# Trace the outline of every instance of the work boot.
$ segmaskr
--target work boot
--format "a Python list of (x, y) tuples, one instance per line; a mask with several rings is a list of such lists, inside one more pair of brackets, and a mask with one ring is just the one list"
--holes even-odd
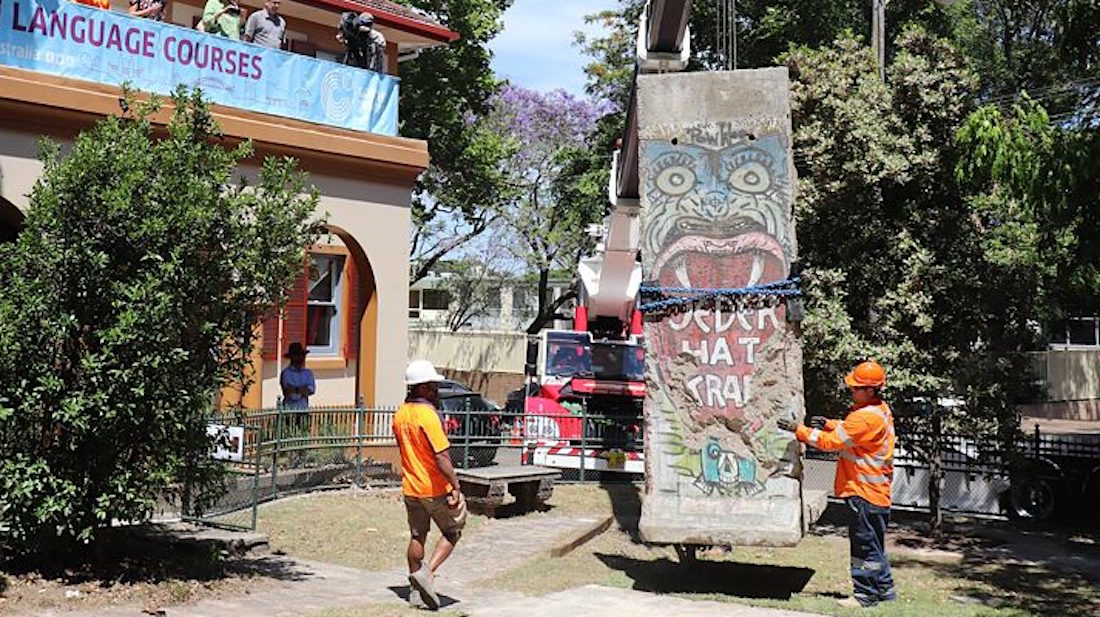
[(864, 604), (854, 597), (848, 597), (837, 601), (839, 605), (846, 608), (859, 608), (872, 606), (872, 604)]
[(419, 570), (409, 575), (409, 582), (414, 591), (418, 591), (421, 598), (430, 610), (437, 610), (439, 607), (439, 598), (434, 589), (433, 580), (433, 576), (426, 562)]

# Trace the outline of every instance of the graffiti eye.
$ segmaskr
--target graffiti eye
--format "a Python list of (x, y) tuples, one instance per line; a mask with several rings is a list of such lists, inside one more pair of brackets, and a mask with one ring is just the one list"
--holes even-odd
[(677, 196), (685, 194), (694, 188), (696, 181), (696, 177), (694, 171), (687, 166), (674, 165), (660, 171), (656, 179), (656, 185), (659, 190), (664, 193)]
[(756, 161), (750, 161), (731, 171), (729, 182), (735, 190), (753, 194), (766, 192), (771, 188), (772, 180), (770, 170), (762, 164)]

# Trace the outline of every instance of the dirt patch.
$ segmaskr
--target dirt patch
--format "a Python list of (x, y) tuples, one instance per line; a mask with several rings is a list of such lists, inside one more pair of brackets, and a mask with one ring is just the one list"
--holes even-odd
[(150, 610), (194, 602), (205, 599), (259, 592), (295, 577), (293, 568), (277, 557), (248, 557), (226, 558), (216, 554), (198, 555), (184, 548), (168, 548), (151, 544), (142, 550), (122, 550), (109, 546), (98, 549), (93, 563), (79, 566), (41, 565), (34, 567), (9, 562), (0, 568), (0, 615), (37, 615), (46, 610), (62, 611), (85, 610), (122, 605), (138, 605)]

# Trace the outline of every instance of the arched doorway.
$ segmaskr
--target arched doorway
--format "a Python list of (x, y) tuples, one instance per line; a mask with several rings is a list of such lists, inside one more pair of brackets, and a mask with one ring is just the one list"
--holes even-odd
[(20, 230), (23, 224), (24, 217), (21, 211), (17, 208), (9, 201), (0, 196), (0, 242), (7, 242), (14, 241)]
[(356, 238), (343, 229), (332, 226), (328, 230), (331, 235), (310, 248), (302, 272), (289, 293), (286, 305), (275, 311), (257, 327), (256, 335), (262, 342), (254, 350), (253, 365), (259, 370), (249, 376), (254, 385), (242, 397), (223, 399), (230, 403), (239, 400), (246, 409), (275, 407), (281, 394), (279, 376), (288, 363), (286, 353), (290, 345), (297, 343), (309, 350), (306, 365), (314, 374), (317, 390), (310, 398), (310, 406), (348, 406), (362, 403), (370, 407), (377, 402), (378, 297), (375, 273), (363, 247)]

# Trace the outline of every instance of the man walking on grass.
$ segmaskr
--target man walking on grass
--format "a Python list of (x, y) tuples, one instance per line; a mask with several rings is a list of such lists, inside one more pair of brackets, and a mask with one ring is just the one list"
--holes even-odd
[(851, 568), (854, 591), (853, 597), (841, 601), (841, 605), (870, 607), (880, 602), (896, 600), (896, 593), (885, 546), (885, 532), (890, 513), (895, 433), (892, 412), (879, 394), (886, 382), (885, 370), (877, 362), (869, 361), (858, 365), (845, 379), (854, 403), (842, 423), (819, 416), (810, 418), (810, 426), (799, 425), (792, 420), (781, 418), (776, 422), (780, 429), (794, 431), (798, 440), (820, 450), (839, 452), (834, 490), (837, 497), (846, 498), (850, 511), (849, 531)]
[[(409, 392), (405, 402), (394, 415), (393, 428), (400, 452), (403, 475), (403, 494), (411, 536), (407, 554), (409, 568), (410, 604), (438, 610), (440, 602), (434, 587), (435, 572), (450, 555), (458, 541), (465, 523), (466, 509), (449, 453), (450, 445), (435, 407), (438, 401), (438, 383), (445, 380), (427, 360), (417, 360), (410, 363), (404, 376)], [(423, 561), (431, 521), (435, 521), (442, 535), (429, 561)]]

